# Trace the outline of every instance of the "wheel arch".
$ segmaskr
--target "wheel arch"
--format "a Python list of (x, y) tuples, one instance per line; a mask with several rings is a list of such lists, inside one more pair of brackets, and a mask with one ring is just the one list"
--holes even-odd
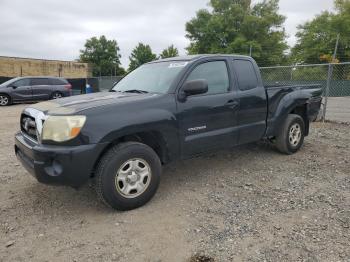
[(310, 125), (307, 114), (307, 104), (303, 104), (301, 105), (297, 105), (292, 109), (290, 110), (289, 114), (294, 114), (298, 115), (303, 119), (305, 127), (305, 136), (308, 136), (309, 132), (309, 127)]
[(307, 113), (308, 111), (308, 104), (306, 100), (306, 99), (297, 99), (292, 100), (288, 100), (278, 106), (272, 117), (267, 120), (268, 128), (267, 126), (266, 136), (269, 137), (274, 137), (279, 133), (280, 129), (288, 115), (291, 114), (296, 114), (301, 116), (304, 121), (305, 127), (305, 135), (306, 137), (309, 133), (309, 121)]
[(92, 175), (93, 177), (98, 164), (102, 157), (113, 147), (118, 144), (126, 142), (138, 142), (146, 145), (153, 149), (158, 156), (162, 164), (169, 163), (170, 159), (168, 148), (165, 140), (161, 132), (153, 130), (148, 131), (144, 131), (127, 134), (121, 136), (116, 138), (106, 145), (104, 149), (101, 151), (94, 164)]
[(58, 93), (62, 95), (63, 98), (64, 96), (64, 95), (62, 91), (58, 90), (53, 90), (55, 91), (52, 91), (50, 96), (51, 98), (55, 95), (54, 94)]

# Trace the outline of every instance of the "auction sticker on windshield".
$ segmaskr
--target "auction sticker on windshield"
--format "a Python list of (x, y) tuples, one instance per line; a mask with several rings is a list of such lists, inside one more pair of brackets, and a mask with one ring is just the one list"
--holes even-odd
[(187, 62), (182, 62), (178, 63), (172, 63), (167, 67), (169, 68), (173, 68), (184, 67), (189, 63)]

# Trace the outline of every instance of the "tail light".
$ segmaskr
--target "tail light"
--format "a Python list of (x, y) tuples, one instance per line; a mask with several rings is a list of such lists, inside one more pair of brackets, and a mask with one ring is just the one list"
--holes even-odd
[(72, 89), (72, 85), (70, 84), (68, 84), (64, 86), (65, 88), (66, 89), (71, 90)]

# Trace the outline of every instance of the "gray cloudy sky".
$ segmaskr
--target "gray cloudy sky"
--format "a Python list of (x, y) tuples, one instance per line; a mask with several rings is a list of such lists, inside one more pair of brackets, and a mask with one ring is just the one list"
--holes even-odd
[[(0, 55), (51, 59), (70, 60), (78, 58), (79, 52), (87, 38), (104, 34), (109, 38), (113, 38), (117, 40), (121, 50), (123, 67), (128, 65), (128, 58), (132, 49), (140, 42), (150, 44), (154, 52), (158, 53), (172, 43), (179, 48), (181, 54), (185, 54), (185, 48), (189, 43), (185, 36), (185, 23), (193, 17), (198, 9), (207, 7), (208, 0), (179, 0), (175, 1), (153, 0), (100, 0), (96, 1), (88, 0), (0, 0)], [(280, 12), (287, 17), (285, 25), (289, 37), (288, 41), (290, 45), (295, 44), (295, 35), (297, 25), (304, 22), (324, 10), (331, 10), (333, 0), (280, 0)]]

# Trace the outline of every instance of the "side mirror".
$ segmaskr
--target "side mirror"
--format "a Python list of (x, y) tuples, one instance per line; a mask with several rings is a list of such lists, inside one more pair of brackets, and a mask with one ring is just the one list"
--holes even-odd
[(9, 86), (10, 88), (15, 89), (18, 87), (16, 86)]
[(206, 80), (202, 79), (197, 79), (199, 80), (186, 81), (182, 88), (182, 92), (184, 92), (186, 96), (196, 95), (201, 94), (207, 93), (208, 91), (208, 83)]

